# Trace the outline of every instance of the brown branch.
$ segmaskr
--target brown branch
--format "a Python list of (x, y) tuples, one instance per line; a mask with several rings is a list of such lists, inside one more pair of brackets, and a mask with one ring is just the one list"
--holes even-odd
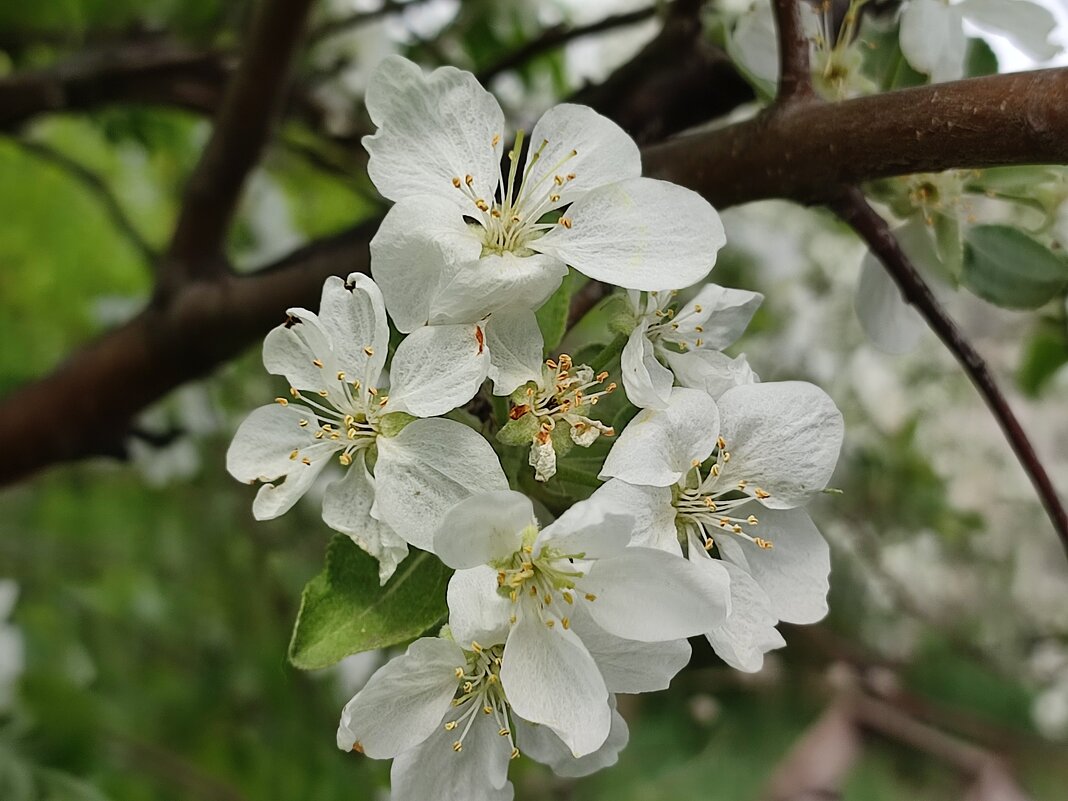
[(384, 0), (381, 6), (374, 10), (358, 12), (349, 15), (342, 18), (323, 21), (310, 29), (307, 37), (309, 44), (315, 44), (328, 37), (354, 29), (386, 16), (402, 12), (408, 7), (420, 4), (426, 0)]
[(223, 263), (223, 245), (247, 175), (258, 162), (283, 103), (288, 75), (313, 0), (262, 0), (254, 16), (247, 47), (237, 71), (229, 85), (215, 120), (211, 137), (186, 187), (176, 228), (161, 271), (160, 294), (172, 293), (176, 285), (191, 278), (217, 276)]
[(830, 104), (795, 104), (724, 129), (683, 136), (644, 151), (645, 172), (685, 185), (701, 193), (718, 207), (775, 197), (807, 203), (822, 203), (835, 196), (839, 187), (856, 185), (872, 179), (923, 172), (1029, 164), (1068, 164), (1068, 68), (992, 76), (903, 90)]
[(148, 266), (154, 266), (159, 255), (143, 237), (129, 218), (116, 197), (102, 177), (71, 157), (43, 143), (15, 138), (14, 142), (26, 152), (61, 169), (80, 183), (95, 196), (119, 233), (128, 240)]
[(576, 39), (636, 24), (651, 18), (657, 13), (658, 6), (653, 5), (633, 11), (610, 16), (589, 24), (573, 27), (561, 24), (548, 28), (538, 36), (512, 52), (506, 55), (478, 74), (479, 81), (485, 85), (502, 73), (523, 65), (532, 59), (547, 52), (560, 47)]
[(810, 60), (810, 44), (803, 28), (800, 4), (806, 0), (774, 0), (773, 7), (778, 34), (780, 69), (777, 103), (782, 104), (788, 103), (796, 99), (813, 97)]
[(996, 382), (985, 362), (944, 310), (897, 241), (885, 220), (870, 207), (860, 190), (850, 189), (842, 198), (831, 203), (831, 207), (846, 222), (853, 227), (883, 264), (909, 303), (915, 308), (958, 361), (990, 409), (1034, 487), (1067, 553), (1068, 549), (1068, 514), (1035, 450)]

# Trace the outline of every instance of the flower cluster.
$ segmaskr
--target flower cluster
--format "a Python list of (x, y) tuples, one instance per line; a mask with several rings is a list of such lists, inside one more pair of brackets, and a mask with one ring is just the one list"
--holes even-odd
[[(509, 799), (508, 762), (524, 753), (565, 776), (581, 776), (615, 762), (629, 735), (614, 696), (663, 689), (690, 658), (689, 636), (705, 635), (725, 661), (743, 670), (756, 670), (765, 652), (784, 644), (776, 622), (812, 622), (825, 614), (829, 550), (801, 506), (829, 481), (842, 439), (841, 417), (828, 396), (807, 383), (759, 383), (744, 356), (726, 356), (762, 301), (758, 294), (704, 283), (725, 237), (716, 212), (704, 199), (678, 186), (641, 177), (639, 151), (624, 131), (588, 108), (564, 104), (551, 109), (508, 149), (501, 107), (469, 74), (446, 66), (428, 75), (397, 56), (383, 61), (367, 89), (367, 106), (378, 131), (365, 139), (369, 173), (383, 195), (394, 202), (371, 246), (371, 273), (326, 280), (318, 312), (294, 307), (264, 341), (264, 366), (287, 380), (290, 392), (252, 413), (236, 432), (227, 466), (238, 480), (261, 483), (252, 508), (258, 520), (286, 513), (327, 469), (341, 474), (324, 486), (322, 519), (377, 559), (384, 585), (413, 547), (432, 553), (454, 572), (447, 588), (448, 623), (382, 667), (344, 709), (337, 736), (340, 749), (392, 760), (394, 799)], [(626, 289), (612, 364), (596, 369), (565, 354), (548, 354), (535, 314), (571, 269)], [(524, 493), (527, 464), (505, 473), (509, 448), (523, 447), (537, 482), (554, 481), (560, 459), (574, 446), (589, 448), (617, 431), (597, 414), (598, 402), (623, 393), (632, 416), (589, 479), (607, 482), (553, 520)], [(452, 412), (475, 399), (469, 411), (496, 410), (475, 429)], [(391, 353), (390, 323), (403, 336)]]

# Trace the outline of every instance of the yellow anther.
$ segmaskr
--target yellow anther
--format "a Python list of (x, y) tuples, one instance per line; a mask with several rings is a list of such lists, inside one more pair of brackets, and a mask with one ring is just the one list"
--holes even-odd
[(319, 359), (317, 358), (312, 361), (313, 365), (319, 368), (324, 368), (324, 363)]
[(325, 431), (321, 429), (317, 431), (316, 431), (314, 435), (314, 438), (318, 440), (323, 439), (325, 435)]
[(550, 197), (550, 201), (554, 203), (559, 202), (561, 197), (559, 194), (551, 194)]
[[(532, 545), (523, 545), (521, 549), (523, 553), (528, 554), (532, 554), (533, 549)], [(525, 568), (528, 563), (524, 563), (524, 568)]]
[(510, 600), (514, 603), (516, 603), (518, 599), (518, 594), (517, 590), (512, 590), (509, 594)]
[(289, 391), (290, 391), (291, 396), (295, 398), (299, 398), (300, 396), (300, 392), (295, 387), (291, 387)]
[(720, 474), (720, 467), (717, 463), (711, 466), (711, 473), (714, 477), (718, 477)]
[(559, 224), (568, 229), (572, 229), (572, 222), (570, 218), (564, 217), (559, 218)]
[(369, 357), (372, 357), (374, 354), (374, 350), (372, 346), (366, 345), (363, 349), (364, 353)]
[(716, 511), (717, 507), (713, 499), (709, 496), (704, 496), (703, 501), (704, 505), (711, 511)]
[(574, 603), (573, 595), (569, 592), (563, 592), (562, 597), (565, 602), (570, 605)]
[(476, 641), (472, 641), (470, 650), (476, 653), (481, 654), (483, 651), (483, 647)]
[(760, 548), (765, 550), (769, 550), (773, 548), (773, 543), (764, 539), (760, 538), (754, 538), (755, 544)]
[(457, 753), (461, 752), (463, 748), (462, 742), (458, 740), (453, 743), (452, 748)]
[(558, 364), (554, 360), (550, 359), (546, 359), (545, 363), (549, 368), (554, 370), (558, 368)]
[(356, 753), (363, 754), (364, 752), (364, 748), (361, 742), (357, 740), (354, 743), (351, 750)]
[[(572, 172), (567, 174), (566, 178), (569, 182), (576, 178), (576, 174)], [(577, 155), (577, 151), (573, 149), (571, 155), (573, 156)]]
[(701, 460), (696, 458), (694, 458), (691, 462), (691, 467), (693, 468), (697, 468), (701, 465)]
[(468, 681), (463, 684), (462, 688), (465, 693), (469, 693), (472, 692), (474, 686), (473, 683)]
[(347, 467), (351, 464), (353, 460), (351, 455), (345, 452), (343, 452), (339, 457), (340, 464)]
[(371, 396), (376, 397), (378, 396), (379, 392), (377, 388), (375, 387), (368, 387), (368, 392)]
[(482, 708), (482, 710), (485, 715), (489, 715), (493, 713), (493, 707), (487, 705)]
[(298, 424), (300, 428), (305, 428), (309, 425), (309, 421), (306, 419), (301, 419)]
[(699, 325), (695, 327), (695, 331), (698, 333), (703, 333), (704, 331), (703, 327)]
[(549, 619), (545, 621), (546, 628), (553, 629), (555, 625), (555, 620), (551, 619)]
[(485, 211), (489, 210), (489, 206), (484, 199), (477, 199), (475, 202), (476, 207), (481, 211), (485, 212)]
[(731, 457), (731, 453), (728, 451), (724, 451), (722, 455), (723, 455), (723, 460), (725, 463), (730, 461)]
[(352, 426), (355, 422), (355, 417), (350, 414), (346, 414), (343, 419), (343, 425), (347, 428)]
[(538, 596), (538, 592), (537, 587), (533, 586), (531, 586), (530, 590), (530, 594), (533, 598)]
[(510, 759), (514, 760), (520, 757), (520, 752), (518, 748), (514, 747), (511, 753)]
[(286, 398), (280, 397), (275, 398), (275, 402), (282, 406), (288, 406), (289, 401)]
[(293, 450), (289, 455), (289, 459), (292, 460), (296, 460), (299, 456), (299, 450)]
[(552, 598), (551, 594), (547, 593), (543, 596), (543, 601), (545, 605), (551, 604), (552, 600)]
[(714, 546), (714, 540), (710, 537), (705, 540), (704, 545), (704, 549), (707, 551), (711, 551)]
[(490, 213), (493, 218), (498, 219), (502, 217), (501, 211), (497, 208), (493, 208)]
[(564, 181), (562, 177), (558, 175), (555, 175), (553, 179), (554, 184), (558, 186), (562, 185)]
[(738, 480), (737, 486), (739, 490), (745, 490), (747, 485), (748, 481), (744, 479), (739, 481)]
[(732, 531), (737, 534), (741, 534), (743, 530), (741, 526), (736, 524), (732, 527)]
[(563, 617), (561, 620), (562, 627), (566, 630), (570, 628), (570, 621), (568, 617)]
[(586, 593), (584, 597), (588, 601), (592, 602), (596, 600), (597, 598), (596, 594), (590, 593)]
[(462, 182), (459, 177), (452, 177), (452, 185), (457, 189), (461, 188)]
[(464, 667), (458, 667), (454, 670), (454, 674), (457, 679), (463, 678), (464, 672)]
[(770, 497), (770, 493), (767, 492), (760, 488), (755, 488), (754, 493), (756, 497), (761, 500), (766, 499)]
[[(700, 304), (696, 304), (694, 307), (694, 311), (697, 313), (701, 313), (703, 310), (702, 306)], [(697, 330), (702, 330), (699, 326)]]
[(344, 372), (342, 371), (338, 371), (336, 376), (338, 381), (343, 382), (347, 379)]
[[(498, 677), (492, 674), (487, 677), (486, 681), (489, 684), (494, 685), (498, 683)], [(498, 659), (498, 665), (500, 664)]]
[(329, 393), (328, 391), (324, 389), (325, 390), (319, 390), (317, 394), (322, 397), (326, 397), (330, 394)]
[(717, 439), (717, 446), (720, 450), (724, 450), (726, 448), (727, 444), (725, 440), (721, 435)]
[(719, 518), (718, 525), (722, 528), (726, 528), (730, 526), (730, 522), (729, 518)]
[(599, 373), (595, 377), (598, 382), (602, 382), (607, 379), (609, 375), (609, 371), (603, 371)]
[(457, 721), (448, 721), (444, 726), (445, 731), (451, 731), (456, 729), (458, 724)]
[(472, 175), (468, 174), (465, 177), (464, 182), (465, 180), (466, 185), (470, 186), (472, 185), (474, 180)]
[(511, 615), (510, 616), (509, 621), (511, 625), (515, 625), (517, 622), (517, 616), (513, 614)]
[(498, 731), (499, 736), (506, 737), (510, 735), (510, 729), (503, 727)]
[(353, 428), (349, 428), (346, 433), (349, 440), (353, 440), (357, 438), (358, 434), (357, 429)]
[(304, 457), (300, 460), (304, 465), (309, 466), (313, 463), (311, 461), (308, 457)]
[(758, 524), (758, 520), (756, 516), (751, 514), (747, 519), (747, 523), (751, 526), (755, 526)]
[(491, 142), (491, 146), (496, 147), (500, 142), (501, 138), (499, 134), (494, 134)]

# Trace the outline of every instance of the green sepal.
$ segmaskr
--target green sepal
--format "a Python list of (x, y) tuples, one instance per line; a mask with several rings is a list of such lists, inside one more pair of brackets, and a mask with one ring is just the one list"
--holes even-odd
[(498, 431), (496, 435), (497, 441), (505, 445), (514, 446), (529, 446), (540, 428), (537, 416), (527, 413), (517, 419), (511, 420)]
[(397, 435), (409, 424), (419, 418), (405, 412), (393, 412), (380, 417), (378, 423), (378, 430), (381, 435), (387, 437), (393, 437)]

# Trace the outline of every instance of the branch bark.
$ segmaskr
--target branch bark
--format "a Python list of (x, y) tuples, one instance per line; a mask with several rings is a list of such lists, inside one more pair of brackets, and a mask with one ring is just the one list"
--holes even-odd
[(176, 285), (191, 278), (217, 275), (221, 264), (223, 244), (247, 175), (259, 160), (281, 107), (293, 58), (313, 0), (263, 0), (254, 18), (246, 50), (238, 69), (227, 89), (215, 121), (211, 137), (186, 187), (176, 228), (162, 269), (159, 290), (163, 293), (175, 291)]
[(774, 0), (773, 7), (777, 27), (780, 63), (780, 72), (777, 101), (781, 104), (813, 96), (810, 61), (810, 44), (803, 28), (800, 4), (806, 0)]
[(984, 361), (940, 305), (929, 287), (901, 248), (885, 220), (869, 205), (860, 190), (852, 189), (831, 204), (832, 209), (846, 222), (852, 226), (883, 264), (909, 303), (914, 306), (958, 361), (987, 404), (1032, 483), (1067, 553), (1068, 549), (1068, 514), (1035, 450)]

